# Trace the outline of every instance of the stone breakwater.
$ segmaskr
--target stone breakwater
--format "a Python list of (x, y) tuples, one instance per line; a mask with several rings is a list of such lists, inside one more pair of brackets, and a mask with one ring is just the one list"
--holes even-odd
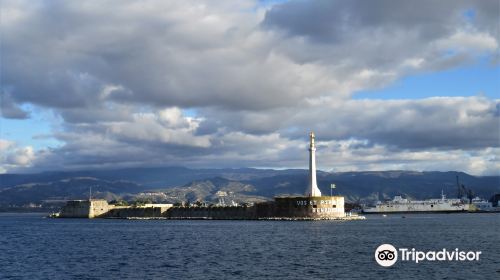
[(204, 207), (196, 206), (186, 207), (174, 206), (170, 204), (149, 204), (141, 206), (117, 206), (108, 204), (105, 200), (89, 200), (71, 201), (54, 217), (67, 218), (111, 218), (166, 219), (235, 220), (342, 220), (355, 220), (362, 219), (365, 217), (353, 215), (346, 215), (344, 211), (344, 198), (340, 196), (323, 196), (319, 197), (277, 197), (272, 201), (257, 204), (250, 206), (226, 206)]
[[(341, 221), (360, 220), (364, 220), (367, 218), (359, 215), (348, 215), (350, 216), (331, 218), (304, 218), (282, 217), (272, 217), (252, 219), (239, 219), (229, 218), (225, 220), (255, 220), (270, 221), (268, 220), (275, 221), (328, 221), (326, 220), (333, 221)], [(109, 219), (116, 219), (139, 220), (223, 220), (218, 218), (206, 217), (200, 217), (196, 218), (192, 217), (131, 217), (123, 218), (109, 217)]]

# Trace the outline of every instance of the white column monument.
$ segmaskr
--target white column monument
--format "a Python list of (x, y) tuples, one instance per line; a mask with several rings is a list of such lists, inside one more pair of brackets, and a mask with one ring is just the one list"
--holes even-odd
[(310, 153), (309, 162), (309, 184), (307, 190), (306, 195), (312, 197), (317, 197), (321, 196), (321, 192), (318, 187), (317, 185), (316, 174), (315, 151), (316, 151), (315, 144), (315, 136), (313, 132), (311, 132), (310, 135), (310, 145), (309, 149)]

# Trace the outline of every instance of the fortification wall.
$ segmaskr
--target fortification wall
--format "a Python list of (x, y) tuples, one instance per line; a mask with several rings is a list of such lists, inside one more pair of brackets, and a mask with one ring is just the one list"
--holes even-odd
[(165, 212), (165, 217), (176, 219), (234, 219), (252, 219), (256, 217), (255, 207), (235, 206), (229, 206), (227, 207), (173, 207), (169, 209)]
[(113, 206), (108, 204), (106, 200), (91, 200), (89, 218), (93, 218), (105, 216), (113, 207)]
[(69, 201), (60, 213), (60, 217), (67, 218), (130, 218), (134, 217), (145, 218), (197, 219), (245, 219), (280, 218), (307, 218), (320, 219), (339, 218), (345, 216), (344, 207), (344, 197), (338, 196), (323, 196), (319, 197), (278, 197), (272, 202), (259, 203), (252, 206), (202, 207), (173, 207), (167, 204), (163, 205), (156, 205), (152, 204), (151, 207), (146, 207), (118, 206), (110, 205), (104, 200), (91, 200)]
[(101, 217), (105, 215), (112, 207), (104, 200), (76, 200), (72, 201), (68, 201), (66, 205), (62, 209), (60, 213), (59, 217), (66, 218), (90, 218)]
[(239, 207), (172, 207), (165, 213), (165, 217), (171, 218), (188, 219), (251, 219), (274, 218), (314, 218), (324, 219), (345, 217), (344, 206), (344, 197), (338, 196), (323, 196), (319, 197), (289, 197), (275, 198), (274, 202), (259, 203), (250, 207), (237, 206)]
[(62, 209), (59, 215), (59, 217), (64, 218), (89, 218), (90, 205), (90, 201), (85, 201), (81, 200), (83, 201), (68, 201), (64, 207)]
[(115, 207), (105, 214), (105, 217), (118, 218), (141, 217), (150, 218), (161, 217), (165, 217), (165, 214), (170, 207), (153, 207), (155, 206), (147, 207), (132, 207), (126, 206), (124, 207)]

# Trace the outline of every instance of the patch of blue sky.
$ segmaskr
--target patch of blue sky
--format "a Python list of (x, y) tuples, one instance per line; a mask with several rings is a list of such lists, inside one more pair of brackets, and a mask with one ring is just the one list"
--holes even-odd
[(55, 117), (51, 111), (39, 109), (24, 104), (23, 109), (30, 112), (30, 118), (26, 119), (12, 119), (0, 118), (0, 138), (3, 139), (15, 142), (19, 146), (31, 146), (36, 150), (38, 150), (49, 147), (57, 147), (64, 144), (53, 137), (52, 133), (57, 126), (59, 126), (60, 121)]
[(405, 77), (382, 89), (360, 91), (353, 94), (353, 99), (418, 99), (439, 96), (449, 97), (466, 96), (475, 96), (482, 95), (494, 99), (500, 98), (500, 69), (499, 65), (491, 65), (491, 63), (486, 61), (482, 61), (476, 64), (439, 72), (423, 73)]
[(471, 9), (469, 9), (465, 10), (462, 14), (462, 15), (465, 19), (466, 20), (469, 22), (473, 22), (475, 20), (476, 14), (475, 10)]
[(288, 0), (259, 0), (258, 3), (261, 6), (271, 6), (276, 4), (285, 3), (283, 2), (288, 2)]
[(244, 10), (245, 11), (250, 13), (254, 13), (260, 9), (264, 8), (265, 9), (271, 8), (273, 6), (277, 4), (282, 4), (280, 3), (288, 2), (288, 0), (257, 0), (252, 8)]
[(193, 108), (189, 108), (185, 109), (182, 109), (182, 112), (184, 116), (193, 118), (197, 117), (198, 113), (197, 115), (197, 110)]

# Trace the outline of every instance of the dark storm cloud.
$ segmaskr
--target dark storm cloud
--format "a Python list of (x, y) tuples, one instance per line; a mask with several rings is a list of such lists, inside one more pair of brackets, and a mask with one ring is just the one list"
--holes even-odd
[[(414, 101), (351, 101), (341, 108), (335, 108), (336, 121), (330, 123), (332, 128), (340, 130), (339, 136), (351, 136), (398, 149), (405, 149), (424, 150), (430, 147), (442, 149), (476, 149), (486, 147), (499, 147), (498, 137), (500, 132), (500, 119), (495, 115), (496, 107), (499, 102), (478, 97), (464, 98), (447, 98), (443, 97)], [(351, 112), (357, 107), (359, 114), (353, 120)]]
[[(472, 45), (488, 48), (491, 52), (498, 47), (497, 23), (499, 7), (497, 1), (421, 1), (413, 2), (391, 0), (372, 1), (289, 1), (275, 6), (267, 13), (262, 25), (266, 29), (276, 31), (285, 37), (282, 44), (275, 46), (298, 63), (330, 63), (337, 69), (336, 74), (341, 79), (352, 79), (351, 73), (364, 68), (397, 74), (393, 78), (384, 77), (385, 82), (371, 85), (382, 86), (401, 75), (428, 70), (442, 70), (473, 61), (477, 53), (473, 51), (461, 51), (460, 47), (465, 43), (475, 41)], [(474, 37), (474, 33), (490, 35), (489, 42), (484, 38)], [(468, 38), (464, 40), (459, 39), (461, 33), (466, 33)], [(289, 43), (306, 41), (299, 44)]]
[(340, 103), (334, 103), (311, 106), (304, 106), (299, 112), (295, 109), (285, 109), (270, 111), (256, 115), (250, 114), (241, 115), (237, 113), (229, 113), (205, 112), (209, 120), (217, 119), (217, 123), (209, 121), (204, 121), (200, 124), (200, 128), (207, 129), (223, 128), (229, 131), (241, 131), (251, 134), (264, 134), (278, 131), (282, 136), (292, 139), (305, 139), (309, 130), (321, 132), (321, 136), (324, 141), (356, 139), (367, 139), (369, 143), (384, 145), (396, 149), (424, 149), (430, 147), (444, 149), (473, 149), (499, 146), (500, 122), (498, 107), (500, 102), (481, 97), (458, 98), (450, 97), (438, 97), (420, 100), (352, 100)]
[[(55, 1), (38, 3), (22, 11), (23, 15), (3, 27), (5, 63), (10, 66), (4, 70), (4, 83), (14, 89), (13, 98), (18, 102), (27, 102), (52, 108), (88, 108), (106, 100), (121, 102), (159, 106), (203, 107), (208, 106), (237, 109), (245, 108), (258, 110), (271, 107), (295, 104), (297, 100), (310, 93), (305, 90), (305, 84), (298, 84), (304, 91), (289, 92), (280, 85), (302, 74), (297, 71), (283, 70), (288, 66), (285, 60), (281, 65), (279, 59), (268, 58), (269, 47), (258, 42), (254, 51), (244, 51), (247, 33), (253, 26), (235, 28), (239, 22), (229, 22), (231, 15), (223, 15), (223, 5), (219, 4), (192, 11), (189, 4), (121, 2), (120, 6), (111, 2), (78, 2)], [(102, 91), (107, 85), (121, 88), (103, 97)], [(216, 14), (216, 21), (209, 21), (211, 13)], [(232, 30), (243, 30), (238, 33)]]
[(12, 99), (11, 95), (4, 92), (3, 92), (0, 100), (1, 106), (0, 110), (1, 114), (2, 117), (10, 119), (25, 119), (29, 117), (29, 113), (25, 111), (16, 104), (14, 102)]
[[(277, 108), (301, 106), (305, 99), (327, 95), (345, 99), (355, 90), (382, 86), (412, 71), (449, 68), (469, 60), (470, 54), (466, 51), (460, 51), (453, 55), (442, 55), (457, 44), (444, 42), (459, 28), (475, 27), (478, 32), (487, 32), (486, 26), (494, 25), (495, 19), (483, 16), (486, 4), (439, 1), (431, 5), (385, 1), (370, 2), (342, 1), (287, 2), (276, 6), (266, 13), (263, 26), (255, 15), (248, 15), (237, 9), (245, 5), (226, 2), (197, 5), (186, 2), (145, 2), (123, 1), (118, 5), (112, 1), (81, 2), (56, 1), (31, 3), (6, 1), (2, 29), (4, 39), (3, 52), (6, 67), (3, 74), (5, 86), (12, 88), (12, 99), (18, 103), (30, 103), (51, 108), (83, 108), (88, 110), (104, 102), (126, 103), (140, 105), (145, 104), (155, 107), (216, 107), (226, 110), (262, 111)], [(313, 42), (303, 42), (278, 36), (258, 26), (285, 28), (290, 34), (314, 38)], [(469, 9), (476, 11), (475, 22), (469, 22), (460, 14)], [(75, 114), (65, 113), (75, 122)], [(422, 35), (434, 32), (432, 36)], [(106, 92), (111, 86), (114, 90)]]
[[(290, 1), (274, 6), (266, 15), (263, 25), (271, 28), (275, 27), (284, 30), (291, 36), (303, 36), (322, 43), (333, 43), (347, 39), (355, 33), (360, 33), (368, 29), (373, 31), (384, 30), (389, 36), (393, 30), (403, 29), (408, 32), (416, 31), (423, 40), (430, 41), (452, 32), (466, 20), (480, 22), (483, 28), (494, 31), (499, 7), (498, 1), (491, 0), (481, 1), (459, 1), (451, 0), (435, 1), (431, 0), (415, 1), (382, 0), (372, 1), (355, 0), (351, 1), (331, 0), (333, 1)], [(472, 14), (467, 19), (467, 13)]]

